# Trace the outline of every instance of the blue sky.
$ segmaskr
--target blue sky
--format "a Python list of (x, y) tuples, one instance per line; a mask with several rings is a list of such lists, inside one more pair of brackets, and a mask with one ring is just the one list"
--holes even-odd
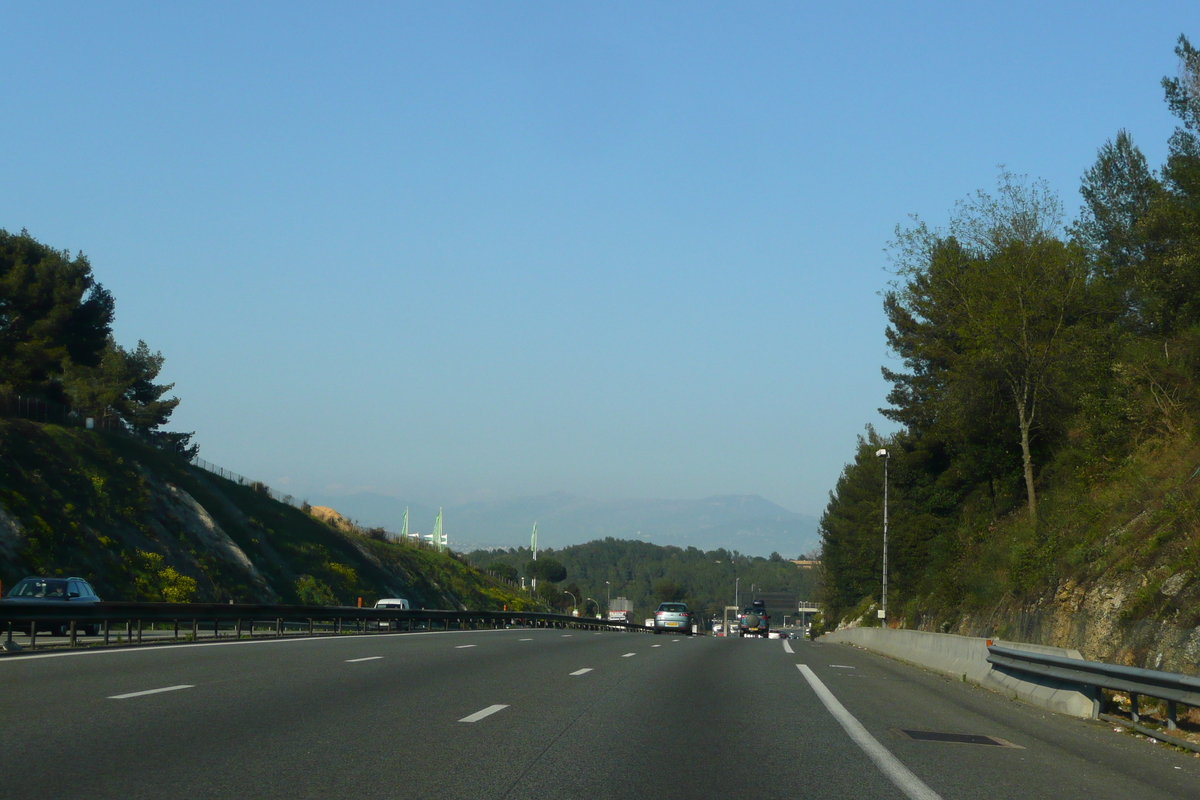
[(592, 497), (680, 497), (754, 492), (802, 513), (819, 514), (861, 431), (883, 404), (885, 243), (910, 212), (941, 223), (957, 198), (995, 183), (998, 165), (1044, 179), (1077, 209), (1079, 178), (1104, 142), (1124, 126), (1156, 165), (1173, 126), (1158, 81), (1177, 70), (1172, 48), (1180, 32), (1200, 41), (1200, 5), (1089, 2), (984, 4), (358, 3), (0, 4), (0, 70), (7, 110), (0, 128), (0, 226), (90, 256), (97, 276), (117, 296), (117, 338), (161, 350), (182, 402), (171, 428), (196, 431), (205, 458), (299, 495), (370, 490), (433, 503), (564, 490)]

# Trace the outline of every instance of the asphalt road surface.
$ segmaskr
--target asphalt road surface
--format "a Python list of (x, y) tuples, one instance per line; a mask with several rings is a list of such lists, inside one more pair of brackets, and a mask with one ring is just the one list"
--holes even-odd
[[(549, 630), (426, 633), (213, 643), (0, 657), (0, 797), (7, 798), (551, 798), (558, 800), (669, 798), (832, 799), (1040, 798), (1104, 800), (1200, 798), (1200, 760), (1114, 731), (1111, 725), (1066, 718), (842, 645), (790, 641)], [(970, 734), (972, 743), (944, 741), (944, 734)]]

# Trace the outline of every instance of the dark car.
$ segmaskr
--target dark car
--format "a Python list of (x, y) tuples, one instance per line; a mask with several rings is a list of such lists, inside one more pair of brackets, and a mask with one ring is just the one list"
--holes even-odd
[[(61, 604), (65, 607), (69, 605), (94, 604), (101, 600), (87, 581), (77, 577), (55, 578), (31, 576), (25, 578), (16, 584), (1, 602), (40, 604)], [(47, 631), (56, 635), (65, 635), (69, 627), (69, 620), (55, 619), (44, 619), (37, 622), (37, 631)], [(82, 630), (87, 635), (96, 635), (97, 625), (92, 623), (83, 626)]]
[(755, 600), (749, 608), (748, 606), (739, 618), (739, 637), (751, 636), (767, 637), (770, 630), (770, 617), (766, 610), (764, 601)]

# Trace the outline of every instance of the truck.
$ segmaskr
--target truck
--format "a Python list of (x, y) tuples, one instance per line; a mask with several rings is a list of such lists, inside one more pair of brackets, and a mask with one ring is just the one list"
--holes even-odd
[(611, 600), (609, 607), (607, 618), (608, 621), (634, 623), (635, 620), (632, 602), (624, 597), (618, 597)]

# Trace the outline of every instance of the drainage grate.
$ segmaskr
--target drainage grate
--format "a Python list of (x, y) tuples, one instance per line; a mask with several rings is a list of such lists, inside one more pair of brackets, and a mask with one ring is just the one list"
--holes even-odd
[(997, 737), (978, 734), (966, 734), (906, 729), (889, 729), (892, 734), (898, 737), (913, 740), (991, 746), (1025, 749)]

